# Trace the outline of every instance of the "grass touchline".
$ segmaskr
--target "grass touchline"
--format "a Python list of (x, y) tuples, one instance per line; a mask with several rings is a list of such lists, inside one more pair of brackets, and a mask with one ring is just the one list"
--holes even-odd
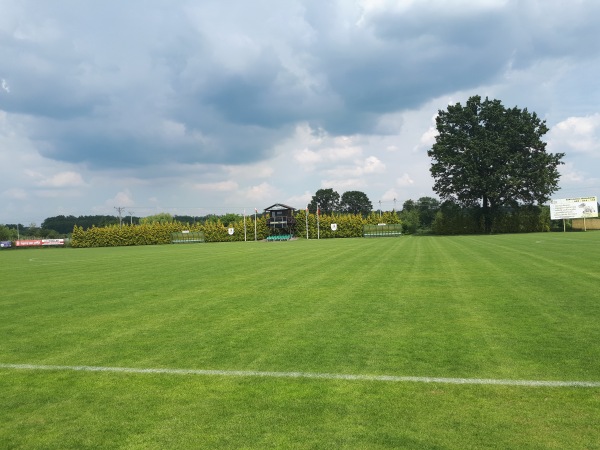
[(239, 377), (303, 378), (333, 380), (396, 382), (437, 383), (444, 384), (463, 384), (534, 387), (572, 387), (595, 388), (600, 387), (600, 382), (579, 381), (518, 380), (502, 379), (447, 378), (443, 377), (427, 377), (380, 375), (365, 375), (295, 372), (242, 371), (238, 370), (213, 370), (191, 369), (145, 368), (117, 367), (87, 366), (64, 366), (25, 364), (6, 364), (0, 363), (0, 369), (31, 370), (66, 371), (107, 372), (141, 374), (193, 375)]

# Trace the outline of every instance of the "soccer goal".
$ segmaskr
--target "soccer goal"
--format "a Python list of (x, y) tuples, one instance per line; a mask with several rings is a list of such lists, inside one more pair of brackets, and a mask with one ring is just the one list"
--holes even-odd
[(184, 243), (192, 243), (205, 242), (204, 232), (181, 231), (183, 232), (177, 232), (171, 233), (171, 243), (175, 244)]
[(402, 228), (401, 224), (380, 224), (376, 225), (363, 225), (363, 237), (394, 237), (402, 235)]

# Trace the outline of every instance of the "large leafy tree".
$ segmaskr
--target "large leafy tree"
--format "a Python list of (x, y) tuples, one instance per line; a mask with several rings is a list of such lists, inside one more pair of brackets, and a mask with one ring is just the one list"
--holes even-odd
[(437, 140), (427, 154), (433, 159), (430, 170), (434, 180), (433, 190), (444, 200), (452, 200), (464, 206), (480, 205), (484, 216), (486, 231), (490, 231), (493, 217), (500, 206), (515, 206), (521, 204), (540, 204), (546, 202), (558, 188), (559, 175), (557, 167), (565, 153), (548, 153), (542, 137), (548, 130), (544, 121), (526, 109), (505, 108), (499, 100), (482, 100), (480, 96), (473, 96), (463, 105), (449, 105), (445, 111), (440, 110), (436, 118)]
[(326, 189), (321, 189), (317, 190), (310, 203), (308, 206), (309, 212), (316, 213), (317, 209), (317, 204), (322, 214), (330, 214), (334, 212), (337, 212), (339, 208), (340, 196), (337, 192), (330, 188)]
[(373, 206), (367, 195), (363, 192), (359, 191), (347, 191), (342, 194), (340, 202), (340, 211), (346, 213), (355, 214), (359, 214), (366, 217), (372, 210)]

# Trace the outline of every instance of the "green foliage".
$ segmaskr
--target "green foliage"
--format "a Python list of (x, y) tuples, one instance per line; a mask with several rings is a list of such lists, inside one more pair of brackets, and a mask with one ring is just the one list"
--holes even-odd
[[(395, 212), (386, 212), (382, 214), (381, 219), (378, 213), (373, 212), (366, 217), (359, 214), (321, 214), (317, 223), (317, 215), (309, 213), (308, 217), (309, 239), (317, 239), (317, 237), (322, 239), (337, 238), (354, 238), (363, 236), (363, 226), (367, 224), (377, 224), (382, 222), (390, 224), (401, 223), (401, 220)], [(297, 213), (294, 235), (300, 237), (306, 237), (306, 212), (303, 210)], [(332, 223), (338, 225), (335, 232), (331, 228)]]
[(66, 216), (62, 215), (46, 218), (42, 223), (41, 228), (43, 229), (54, 230), (61, 235), (65, 235), (71, 232), (76, 224), (86, 229), (93, 226), (100, 227), (117, 224), (119, 223), (118, 217), (103, 215), (85, 216), (76, 217), (72, 215)]
[(404, 202), (403, 209), (399, 215), (401, 217), (403, 225), (403, 230), (405, 234), (428, 233), (430, 232), (432, 224), (440, 207), (440, 201), (431, 197), (422, 197), (415, 201), (411, 199)]
[(440, 207), (440, 201), (434, 198), (430, 197), (422, 197), (418, 199), (416, 206), (419, 213), (419, 220), (421, 227), (426, 229), (430, 228), (436, 215), (436, 214)]
[(241, 223), (243, 224), (243, 216), (238, 214), (232, 213), (228, 213), (220, 217), (220, 221), (226, 226), (230, 226), (235, 225)]
[(172, 215), (168, 213), (159, 213), (155, 215), (148, 216), (144, 218), (140, 219), (140, 224), (149, 224), (158, 223), (163, 224), (170, 223), (174, 222), (174, 219)]
[(402, 220), (403, 230), (404, 234), (415, 234), (420, 227), (420, 216), (419, 211), (416, 207), (414, 208), (404, 209), (400, 212), (400, 216)]
[(371, 202), (366, 194), (360, 191), (347, 191), (342, 194), (339, 207), (340, 212), (350, 214), (359, 214), (366, 217), (372, 211), (373, 207)]
[[(202, 217), (198, 216), (182, 215), (173, 215), (173, 220), (181, 223), (190, 224), (194, 224), (197, 222), (202, 222)], [(135, 218), (134, 216), (134, 220), (135, 222)]]
[(562, 162), (563, 153), (552, 154), (546, 152), (546, 144), (541, 138), (548, 130), (545, 123), (536, 114), (516, 108), (505, 108), (499, 100), (482, 99), (478, 96), (472, 96), (463, 107), (463, 104), (449, 105), (446, 111), (439, 111), (436, 121), (437, 134), (435, 143), (428, 153), (432, 160), (431, 173), (435, 181), (433, 189), (444, 200), (450, 200), (466, 207), (481, 205), (486, 232), (491, 230), (493, 216), (499, 207), (506, 206), (516, 207), (520, 204), (542, 204), (557, 190), (559, 175), (557, 168)]
[(403, 204), (403, 211), (409, 211), (415, 209), (417, 205), (416, 204), (414, 200), (410, 199), (407, 199)]
[(54, 230), (50, 229), (37, 227), (35, 223), (32, 223), (28, 226), (24, 226), (21, 224), (7, 224), (2, 226), (8, 230), (9, 238), (5, 240), (17, 240), (18, 238), (25, 239), (48, 238), (57, 238), (62, 235)]
[[(105, 227), (95, 227), (85, 230), (81, 227), (75, 225), (71, 238), (71, 245), (76, 248), (93, 247), (104, 247), (171, 244), (171, 233), (187, 230), (204, 232), (205, 242), (231, 242), (244, 240), (244, 222), (243, 217), (231, 225), (234, 230), (233, 236), (228, 233), (229, 226), (225, 226), (220, 220), (207, 222), (203, 224), (199, 223), (191, 224), (183, 224), (179, 222), (166, 222), (162, 223), (158, 221), (136, 225), (123, 224), (123, 226), (113, 225)], [(257, 236), (259, 240), (265, 239), (268, 234), (265, 217), (257, 219)], [(254, 240), (254, 218), (246, 217), (246, 240)]]
[(441, 235), (466, 234), (473, 234), (480, 233), (482, 229), (480, 222), (477, 217), (479, 212), (476, 208), (462, 208), (458, 205), (452, 202), (444, 202), (441, 209), (437, 212), (432, 225), (432, 232)]
[[(509, 233), (546, 232), (551, 230), (550, 212), (548, 206), (526, 205), (514, 207), (499, 208), (491, 218), (489, 231), (493, 233)], [(432, 231), (436, 234), (450, 235), (455, 234), (473, 234), (485, 232), (484, 219), (479, 208), (464, 208), (452, 202), (445, 202), (437, 213), (432, 226)]]
[(12, 230), (7, 227), (3, 225), (0, 225), (0, 241), (16, 240), (16, 231), (14, 234)]
[(330, 188), (326, 189), (321, 189), (317, 190), (310, 203), (308, 206), (309, 212), (314, 214), (317, 213), (317, 205), (319, 205), (320, 213), (325, 214), (332, 214), (338, 212), (339, 208), (340, 196), (337, 192)]
[(373, 224), (375, 225), (379, 223), (394, 224), (398, 224), (402, 222), (397, 212), (393, 211), (388, 211), (380, 213), (373, 211), (365, 218), (365, 224)]
[[(166, 223), (154, 222), (138, 225), (134, 225), (124, 224), (123, 226), (113, 225), (105, 227), (93, 227), (85, 230), (81, 227), (75, 226), (71, 238), (71, 246), (76, 248), (93, 247), (105, 247), (167, 244), (171, 244), (171, 233), (181, 231), (185, 228), (178, 222)], [(192, 231), (201, 231), (195, 229)]]

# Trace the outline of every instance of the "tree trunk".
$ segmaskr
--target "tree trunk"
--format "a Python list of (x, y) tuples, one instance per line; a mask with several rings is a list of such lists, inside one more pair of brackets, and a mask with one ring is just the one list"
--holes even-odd
[(482, 200), (483, 206), (482, 210), (484, 219), (484, 232), (487, 234), (491, 233), (492, 227), (492, 211), (490, 199), (484, 194)]

